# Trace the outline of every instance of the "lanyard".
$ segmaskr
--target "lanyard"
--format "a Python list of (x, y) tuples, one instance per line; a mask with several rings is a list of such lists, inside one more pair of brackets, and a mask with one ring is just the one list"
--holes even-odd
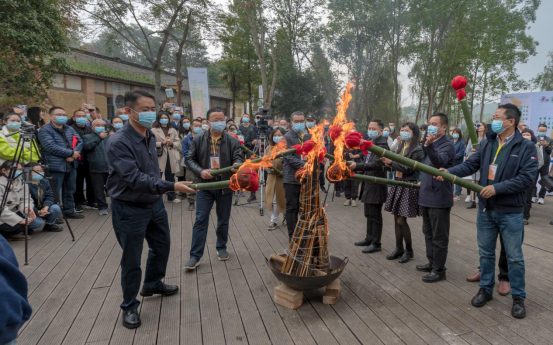
[(299, 136), (298, 139), (301, 144), (303, 144), (303, 133), (300, 138)]
[(492, 164), (495, 164), (497, 158), (500, 151), (504, 145), (505, 144), (501, 144), (501, 146), (500, 144), (493, 160)]
[(404, 145), (402, 153), (402, 156), (404, 156), (405, 150), (408, 146), (406, 145)]
[(211, 138), (212, 148), (212, 154), (215, 155), (216, 155), (216, 149), (217, 141), (219, 140), (213, 140), (215, 139)]

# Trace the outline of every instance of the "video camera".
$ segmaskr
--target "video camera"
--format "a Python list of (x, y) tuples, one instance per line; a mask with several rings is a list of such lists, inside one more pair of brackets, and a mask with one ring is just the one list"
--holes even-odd
[(263, 138), (267, 136), (270, 131), (270, 126), (269, 128), (268, 120), (271, 120), (272, 118), (270, 114), (270, 109), (260, 108), (256, 116), (261, 115), (261, 119), (257, 122), (257, 124), (259, 131), (260, 138)]

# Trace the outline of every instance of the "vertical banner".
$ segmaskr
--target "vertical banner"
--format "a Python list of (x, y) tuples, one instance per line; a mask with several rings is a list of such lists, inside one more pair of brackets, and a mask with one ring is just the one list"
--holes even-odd
[(204, 118), (209, 107), (209, 103), (208, 80), (207, 68), (187, 68), (188, 76), (192, 110), (192, 114), (194, 118), (199, 117)]

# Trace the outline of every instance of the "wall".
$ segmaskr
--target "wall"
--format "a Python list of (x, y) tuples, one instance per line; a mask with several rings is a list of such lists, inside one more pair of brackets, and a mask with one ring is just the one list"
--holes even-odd
[(68, 115), (68, 116), (72, 116), (74, 111), (81, 108), (82, 103), (86, 103), (86, 99), (85, 95), (81, 92), (70, 92), (54, 90), (50, 90), (49, 94), (50, 98), (55, 106), (59, 106), (65, 109)]

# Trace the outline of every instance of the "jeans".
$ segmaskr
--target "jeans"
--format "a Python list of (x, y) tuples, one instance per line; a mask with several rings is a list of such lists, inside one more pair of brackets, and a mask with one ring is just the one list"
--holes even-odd
[[(25, 224), (16, 224), (15, 226), (11, 226), (5, 223), (0, 224), (0, 235), (8, 236), (17, 234), (24, 233), (25, 229)], [(44, 220), (37, 216), (35, 220), (28, 224), (28, 230), (34, 230), (39, 228), (44, 225)], [(20, 211), (16, 213), (23, 218), (23, 215)]]
[(44, 217), (46, 224), (51, 224), (49, 225), (55, 224), (56, 219), (61, 215), (61, 210), (59, 206), (59, 205), (54, 204), (49, 207), (49, 214)]
[[(198, 178), (196, 176), (190, 169), (186, 169), (185, 173), (186, 181), (193, 182), (195, 183), (198, 182)], [(194, 204), (195, 202), (196, 197), (196, 193), (187, 193), (186, 195), (187, 199), (190, 204)]]
[(141, 261), (144, 239), (148, 242), (149, 249), (145, 273), (144, 288), (149, 290), (160, 288), (161, 280), (165, 277), (170, 248), (170, 231), (167, 213), (163, 204), (163, 199), (159, 198), (150, 209), (143, 208), (124, 202), (111, 199), (113, 228), (118, 242), (123, 250), (121, 261), (121, 283), (123, 294), (123, 301), (121, 305), (122, 310), (137, 309), (140, 303), (136, 298), (139, 290), (142, 276)]
[(454, 196), (460, 196), (462, 191), (462, 187), (459, 185), (455, 185), (453, 186), (454, 190)]
[(423, 233), (425, 237), (426, 247), (426, 254), (428, 261), (436, 272), (440, 273), (445, 270), (445, 264), (447, 259), (450, 227), (450, 214), (451, 208), (430, 208), (421, 206), (423, 221)]
[(16, 345), (17, 343), (17, 339), (15, 339), (5, 344), (6, 345)]
[(228, 235), (229, 221), (231, 210), (233, 193), (229, 193), (223, 194), (223, 190), (206, 190), (204, 191), (198, 191), (196, 197), (196, 218), (193, 229), (192, 241), (191, 245), (190, 256), (199, 260), (203, 256), (206, 240), (211, 210), (214, 202), (216, 205), (217, 223), (216, 234), (217, 239), (216, 248), (218, 250), (226, 249), (226, 244), (228, 240)]
[(92, 173), (91, 171), (92, 185), (90, 186), (94, 191), (95, 201), (97, 204), (99, 210), (107, 210), (108, 206), (106, 199), (105, 189), (105, 185), (107, 180), (108, 174), (106, 173)]
[(381, 242), (383, 223), (382, 212), (382, 208), (383, 204), (372, 204), (364, 203), (364, 214), (367, 220), (367, 231), (366, 240), (372, 242), (370, 243), (376, 247), (381, 247)]
[(52, 180), (53, 186), (54, 184), (55, 191), (62, 201), (63, 205), (63, 214), (70, 214), (74, 213), (75, 209), (74, 199), (74, 195), (76, 187), (76, 178), (77, 174), (76, 169), (72, 168), (69, 172), (51, 172)]
[(288, 233), (291, 240), (297, 223), (299, 210), (299, 202), (301, 187), (301, 185), (292, 184), (284, 183), (285, 196), (286, 204), (285, 216)]
[(510, 214), (489, 210), (483, 211), (479, 209), (477, 219), (477, 240), (479, 248), (481, 278), (479, 286), (492, 295), (495, 282), (495, 252), (498, 235), (501, 235), (505, 249), (508, 266), (508, 273), (510, 284), (512, 289), (511, 293), (513, 297), (526, 298), (525, 285), (525, 272), (524, 259), (522, 249), (522, 245), (524, 233), (523, 217), (522, 213)]

